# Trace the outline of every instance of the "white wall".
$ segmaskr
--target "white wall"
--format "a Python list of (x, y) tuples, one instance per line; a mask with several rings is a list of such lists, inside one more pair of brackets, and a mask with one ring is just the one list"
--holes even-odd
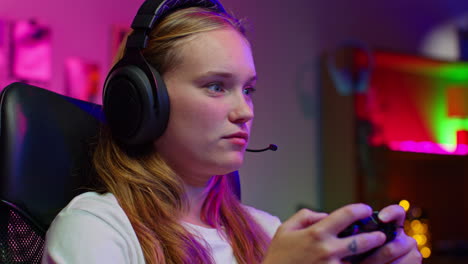
[[(256, 96), (256, 120), (250, 148), (258, 148), (273, 143), (279, 145), (279, 151), (260, 154), (248, 153), (246, 164), (241, 170), (244, 202), (276, 214), (284, 220), (294, 212), (299, 204), (315, 208), (321, 207), (319, 138), (317, 125), (321, 114), (317, 111), (319, 102), (317, 76), (319, 55), (331, 50), (344, 40), (352, 38), (364, 41), (374, 47), (416, 53), (425, 34), (438, 24), (468, 11), (468, 1), (446, 0), (398, 0), (388, 1), (366, 0), (356, 1), (346, 0), (294, 0), (290, 1), (270, 0), (224, 0), (224, 5), (240, 17), (246, 17), (251, 25), (249, 36), (253, 45), (259, 79), (258, 92)], [(129, 24), (142, 0), (0, 0), (0, 18), (15, 19), (37, 18), (53, 28), (53, 78), (50, 88), (59, 92), (63, 91), (63, 61), (70, 56), (76, 56), (99, 63), (105, 73), (110, 61), (110, 40), (111, 24)], [(343, 137), (351, 136), (352, 131), (343, 131)], [(336, 165), (341, 166), (338, 159)]]

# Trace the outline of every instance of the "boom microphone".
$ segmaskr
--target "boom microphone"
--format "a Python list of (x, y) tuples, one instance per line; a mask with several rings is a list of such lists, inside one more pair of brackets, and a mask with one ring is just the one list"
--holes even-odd
[(269, 146), (263, 149), (246, 149), (246, 151), (253, 152), (263, 152), (269, 150), (276, 151), (278, 149), (277, 145), (273, 144), (270, 144)]

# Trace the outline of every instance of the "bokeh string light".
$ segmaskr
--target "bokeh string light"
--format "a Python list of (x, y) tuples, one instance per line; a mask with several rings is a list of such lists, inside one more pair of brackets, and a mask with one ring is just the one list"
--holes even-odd
[(400, 200), (399, 205), (403, 207), (407, 213), (407, 219), (405, 220), (404, 227), (405, 233), (415, 239), (418, 245), (418, 248), (422, 256), (422, 257), (426, 259), (430, 257), (432, 252), (430, 228), (429, 227), (429, 220), (423, 217), (422, 209), (414, 206), (412, 208), (410, 202), (406, 200)]

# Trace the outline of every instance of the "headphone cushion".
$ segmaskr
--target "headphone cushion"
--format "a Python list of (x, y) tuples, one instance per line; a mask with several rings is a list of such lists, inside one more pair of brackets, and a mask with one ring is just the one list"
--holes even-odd
[(158, 126), (159, 115), (158, 103), (155, 99), (156, 97), (152, 88), (156, 86), (154, 79), (149, 79), (147, 75), (141, 68), (134, 65), (124, 65), (124, 66), (114, 68), (109, 75), (105, 85), (104, 102), (104, 111), (108, 125), (109, 125), (114, 136), (120, 141), (128, 145), (138, 145), (152, 140), (154, 136), (159, 132), (155, 130)]

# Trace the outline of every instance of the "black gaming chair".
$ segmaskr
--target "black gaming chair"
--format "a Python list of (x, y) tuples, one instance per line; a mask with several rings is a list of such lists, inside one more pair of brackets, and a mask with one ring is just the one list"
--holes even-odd
[[(90, 158), (89, 144), (96, 136), (102, 118), (101, 107), (95, 104), (74, 99), (32, 86), (20, 83), (14, 83), (3, 89), (0, 98), (0, 263), (40, 263), (43, 251), (45, 232), (56, 215), (73, 197), (87, 190), (82, 187), (89, 183), (90, 167), (89, 156)], [(228, 176), (232, 186), (240, 199), (239, 173), (235, 172)]]

